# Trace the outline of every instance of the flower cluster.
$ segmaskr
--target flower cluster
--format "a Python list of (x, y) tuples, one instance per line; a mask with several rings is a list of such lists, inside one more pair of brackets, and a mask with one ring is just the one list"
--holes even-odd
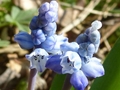
[(85, 32), (81, 34), (76, 38), (76, 42), (68, 42), (68, 38), (63, 36), (64, 35), (59, 35), (55, 34), (57, 27), (56, 23), (57, 17), (58, 4), (56, 1), (52, 0), (50, 3), (46, 2), (40, 6), (42, 7), (39, 8), (39, 12), (38, 16), (34, 16), (31, 21), (30, 24), (31, 34), (29, 34), (26, 32), (19, 32), (19, 33), (15, 35), (14, 40), (19, 43), (20, 47), (24, 49), (34, 49), (32, 53), (26, 55), (26, 57), (30, 62), (30, 67), (31, 69), (36, 68), (37, 70), (38, 71), (43, 72), (46, 68), (51, 69), (55, 72), (59, 74), (71, 74), (70, 83), (74, 86), (76, 90), (84, 90), (84, 89), (88, 84), (88, 79), (86, 78), (95, 78), (104, 75), (104, 69), (101, 63), (101, 62), (102, 61), (95, 57), (93, 57), (93, 54), (97, 52), (100, 44), (100, 34), (98, 30), (99, 29), (100, 29), (102, 25), (100, 21), (96, 20), (97, 21), (92, 22), (91, 27), (88, 28)]

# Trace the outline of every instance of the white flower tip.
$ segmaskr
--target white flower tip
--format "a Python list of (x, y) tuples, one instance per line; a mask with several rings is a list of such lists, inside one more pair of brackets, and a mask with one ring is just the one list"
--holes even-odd
[(100, 21), (96, 20), (94, 21), (93, 21), (91, 25), (93, 29), (94, 28), (96, 30), (101, 28), (102, 27), (102, 23)]

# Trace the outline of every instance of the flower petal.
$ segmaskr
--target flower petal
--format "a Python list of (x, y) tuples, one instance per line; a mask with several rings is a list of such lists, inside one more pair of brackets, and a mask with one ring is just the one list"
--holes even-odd
[(86, 77), (82, 71), (80, 70), (72, 74), (70, 81), (70, 82), (74, 87), (76, 90), (84, 90), (87, 85), (88, 85), (88, 81)]
[(61, 74), (62, 72), (62, 68), (60, 64), (61, 60), (61, 56), (59, 55), (52, 55), (54, 56), (49, 56), (47, 62), (45, 66), (47, 66), (45, 67), (51, 69), (55, 72)]
[(63, 74), (67, 73), (71, 74), (80, 69), (81, 67), (81, 59), (79, 55), (75, 52), (69, 51), (68, 51), (65, 53), (66, 54), (61, 57), (62, 59), (60, 64), (63, 68), (62, 67), (62, 72)]
[(30, 62), (30, 66), (31, 70), (32, 68), (36, 68), (38, 71), (42, 72), (46, 69), (45, 65), (47, 61), (48, 54), (44, 49), (38, 48), (34, 50), (31, 54), (27, 54), (26, 57)]
[(81, 68), (81, 69), (87, 77), (89, 77), (94, 78), (99, 77), (104, 75), (104, 69), (99, 59), (94, 57), (90, 59), (89, 62), (85, 63), (84, 62)]

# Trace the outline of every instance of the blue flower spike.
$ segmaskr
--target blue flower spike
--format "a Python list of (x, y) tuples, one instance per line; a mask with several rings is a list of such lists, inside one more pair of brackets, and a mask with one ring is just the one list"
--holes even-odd
[(92, 57), (91, 59), (90, 57), (87, 63), (85, 62), (83, 62), (81, 69), (87, 77), (94, 78), (99, 77), (104, 75), (104, 69), (101, 63), (101, 60), (95, 57)]
[(101, 60), (95, 57), (93, 57), (93, 54), (96, 53), (99, 47), (100, 43), (100, 33), (98, 30), (102, 27), (102, 23), (100, 21), (96, 20), (91, 23), (91, 27), (87, 28), (87, 30), (76, 38), (76, 42), (72, 42), (70, 43), (68, 42), (68, 38), (63, 36), (64, 35), (59, 35), (55, 34), (57, 27), (56, 20), (57, 22), (58, 14), (58, 2), (57, 4), (56, 0), (51, 0), (49, 4), (49, 2), (44, 2), (46, 3), (42, 4), (38, 11), (39, 13), (38, 15), (33, 17), (30, 23), (29, 27), (31, 30), (31, 35), (26, 32), (21, 32), (16, 35), (15, 34), (14, 40), (24, 49), (34, 49), (31, 53), (26, 55), (27, 60), (30, 62), (30, 67), (31, 69), (35, 68), (38, 70), (37, 71), (41, 72), (45, 71), (46, 68), (51, 69), (55, 72), (61, 74), (71, 74), (70, 82), (74, 87), (77, 90), (84, 90), (85, 88), (88, 84), (88, 79), (86, 78), (94, 78), (99, 77), (104, 75), (104, 69), (101, 63)]
[(79, 71), (80, 67), (81, 69), (81, 63), (82, 65), (81, 59), (77, 53), (76, 52), (68, 51), (61, 57), (62, 59), (60, 63), (60, 64), (62, 67), (62, 73), (65, 74), (67, 73), (72, 74), (77, 71)]
[(42, 72), (47, 68), (45, 67), (47, 60), (48, 54), (45, 50), (41, 48), (38, 48), (34, 50), (31, 54), (27, 54), (26, 57), (29, 62), (30, 60), (30, 67), (31, 69), (36, 68), (38, 72), (39, 71)]
[(14, 36), (14, 41), (15, 41), (19, 44), (22, 49), (32, 49), (34, 46), (32, 39), (32, 36), (26, 32), (20, 31), (22, 32), (20, 32)]

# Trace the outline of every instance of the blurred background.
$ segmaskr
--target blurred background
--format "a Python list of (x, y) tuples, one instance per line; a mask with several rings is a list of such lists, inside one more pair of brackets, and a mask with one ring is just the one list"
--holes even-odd
[[(15, 42), (14, 41), (14, 35), (18, 33), (20, 31), (25, 31), (30, 33), (29, 24), (33, 16), (38, 14), (38, 9), (42, 3), (46, 2), (47, 1), (49, 2), (51, 0), (0, 0), (0, 90), (26, 90), (27, 88), (27, 83), (29, 75), (29, 62), (25, 59), (25, 54), (29, 53), (33, 50), (25, 50), (21, 49), (19, 45)], [(101, 29), (100, 28), (101, 38), (101, 42), (100, 47), (98, 51), (95, 55), (97, 57), (103, 60), (103, 62), (106, 56), (109, 52), (120, 35), (120, 0), (58, 0), (59, 6), (58, 15), (57, 28), (57, 32), (55, 33), (59, 34), (64, 33), (65, 36), (68, 37), (70, 42), (75, 41), (76, 37), (81, 33), (85, 31), (88, 27), (90, 27), (92, 21), (96, 20), (100, 20), (101, 21), (103, 25)], [(35, 90), (49, 90), (52, 81), (55, 75), (56, 74), (52, 71), (47, 69), (45, 72), (41, 73), (38, 74), (35, 88), (37, 89)], [(87, 90), (89, 89), (88, 87)]]

